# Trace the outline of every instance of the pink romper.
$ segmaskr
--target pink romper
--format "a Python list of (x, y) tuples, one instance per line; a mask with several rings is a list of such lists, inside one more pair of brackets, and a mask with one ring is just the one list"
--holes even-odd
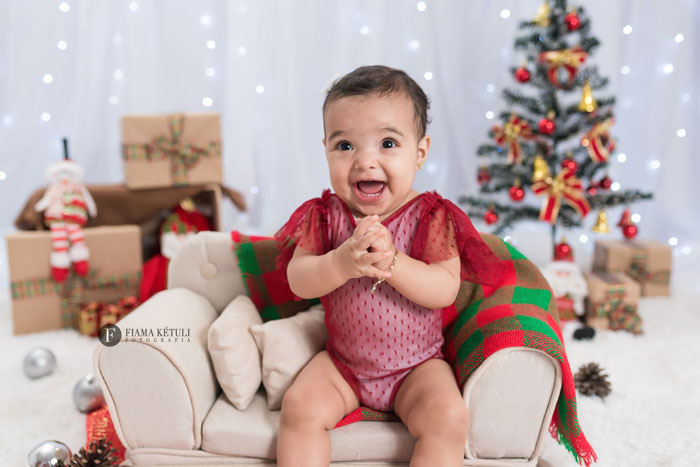
[[(326, 346), (329, 355), (364, 406), (384, 412), (392, 412), (395, 395), (402, 381), (416, 366), (432, 358), (443, 358), (442, 309), (430, 309), (409, 300), (386, 282), (381, 283), (372, 295), (370, 291), (376, 279), (368, 277), (353, 278), (321, 299), (325, 312), (325, 322), (329, 336)], [(469, 244), (482, 254), (491, 255), (489, 259), (498, 261), (485, 243), (481, 240), (463, 211), (434, 192), (425, 192), (406, 203), (382, 222), (392, 235), (395, 248), (412, 257), (430, 263), (443, 261), (458, 255)], [(295, 247), (299, 246), (320, 255), (337, 248), (353, 234), (356, 224), (349, 207), (338, 197), (326, 189), (321, 197), (305, 202), (292, 216), (289, 222), (275, 235), (282, 246), (278, 266), (286, 268)], [(474, 270), (462, 265), (462, 277), (474, 278)], [(467, 241), (475, 236), (479, 242)]]

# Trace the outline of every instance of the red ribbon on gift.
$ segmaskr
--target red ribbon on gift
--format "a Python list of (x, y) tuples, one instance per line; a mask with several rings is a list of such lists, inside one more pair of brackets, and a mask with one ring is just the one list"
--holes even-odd
[(568, 71), (569, 75), (567, 86), (572, 85), (578, 69), (585, 61), (587, 57), (587, 53), (577, 46), (572, 49), (566, 49), (555, 51), (551, 51), (541, 52), (538, 57), (538, 61), (546, 65), (548, 78), (553, 85), (559, 88), (563, 88), (559, 82), (557, 74), (560, 67), (564, 67)]
[(582, 146), (587, 148), (589, 155), (594, 162), (606, 162), (613, 150), (614, 152), (616, 141), (609, 135), (609, 128), (614, 122), (614, 118), (609, 118), (601, 122), (597, 123), (582, 137), (581, 142)]
[(566, 168), (553, 178), (549, 175), (533, 183), (532, 188), (533, 192), (537, 195), (546, 195), (546, 199), (543, 202), (540, 213), (539, 219), (554, 224), (558, 215), (562, 198), (569, 204), (584, 218), (590, 210), (590, 206), (584, 195), (582, 182), (576, 178), (574, 172)]
[(507, 159), (507, 163), (511, 164), (520, 162), (522, 158), (522, 150), (520, 144), (519, 139), (532, 140), (535, 136), (528, 123), (524, 120), (519, 118), (516, 114), (512, 114), (509, 120), (504, 127), (497, 126), (493, 126), (494, 138), (500, 146), (508, 145), (509, 149)]

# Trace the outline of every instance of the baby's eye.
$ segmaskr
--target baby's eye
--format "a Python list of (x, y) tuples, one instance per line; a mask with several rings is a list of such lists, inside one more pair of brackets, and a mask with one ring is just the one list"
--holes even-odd
[(395, 141), (391, 140), (384, 140), (382, 143), (382, 148), (387, 149), (393, 148), (397, 146), (397, 144)]
[(342, 151), (347, 151), (352, 149), (352, 147), (350, 143), (346, 141), (341, 141), (343, 142), (338, 143), (337, 148), (338, 148)]

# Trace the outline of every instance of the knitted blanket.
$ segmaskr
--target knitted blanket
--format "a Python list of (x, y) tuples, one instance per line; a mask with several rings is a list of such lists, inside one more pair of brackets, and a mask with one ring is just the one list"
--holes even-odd
[[(597, 456), (585, 437), (578, 423), (575, 388), (561, 333), (555, 300), (548, 284), (535, 265), (514, 248), (497, 237), (489, 234), (481, 234), (482, 238), (499, 258), (508, 264), (508, 269), (499, 287), (489, 287), (463, 281), (451, 314), (447, 308), (443, 316), (454, 316), (443, 328), (445, 359), (452, 365), (461, 392), (470, 374), (488, 357), (499, 350), (510, 347), (521, 346), (542, 350), (560, 362), (562, 376), (562, 388), (550, 425), (550, 434), (570, 451), (578, 463), (588, 466), (597, 460)], [(232, 237), (243, 276), (251, 295), (266, 296), (266, 291), (255, 290), (255, 286), (263, 289), (267, 284), (253, 279), (274, 270), (274, 259), (279, 251), (272, 238), (257, 237), (252, 239), (233, 232)], [(398, 421), (398, 417), (393, 413), (380, 412), (366, 407), (360, 407), (341, 420), (336, 427), (363, 420)], [(282, 294), (278, 290), (274, 295), (292, 297), (291, 292)], [(255, 244), (255, 255), (249, 254), (253, 249), (249, 244)], [(273, 319), (269, 313), (265, 313), (264, 319)]]

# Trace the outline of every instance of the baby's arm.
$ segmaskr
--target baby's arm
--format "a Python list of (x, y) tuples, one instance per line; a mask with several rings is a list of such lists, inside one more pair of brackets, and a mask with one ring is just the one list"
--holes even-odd
[(408, 299), (418, 304), (432, 309), (443, 308), (453, 304), (457, 296), (461, 284), (460, 275), (460, 260), (459, 256), (444, 261), (433, 263), (429, 265), (421, 261), (399, 252), (392, 275), (387, 281), (398, 291)]
[[(429, 265), (422, 261), (413, 258), (399, 251), (391, 278), (387, 280), (394, 288), (407, 298), (418, 304), (432, 309), (443, 308), (453, 304), (459, 291), (461, 283), (461, 276), (460, 272), (461, 266), (459, 255), (447, 260), (433, 263)], [(394, 251), (393, 239), (389, 231), (384, 226), (380, 225), (383, 235), (378, 241), (372, 244), (373, 251)], [(373, 265), (384, 270), (389, 268), (393, 258), (387, 258)]]
[(382, 230), (371, 230), (369, 226), (377, 220), (366, 215), (358, 224), (352, 236), (336, 249), (322, 255), (317, 255), (300, 247), (296, 247), (293, 256), (288, 265), (287, 274), (290, 287), (294, 294), (302, 298), (312, 298), (321, 297), (336, 289), (352, 278), (366, 276), (378, 278), (389, 278), (392, 274), (377, 268), (371, 264), (394, 254), (390, 252), (367, 252), (368, 247), (382, 235)]

